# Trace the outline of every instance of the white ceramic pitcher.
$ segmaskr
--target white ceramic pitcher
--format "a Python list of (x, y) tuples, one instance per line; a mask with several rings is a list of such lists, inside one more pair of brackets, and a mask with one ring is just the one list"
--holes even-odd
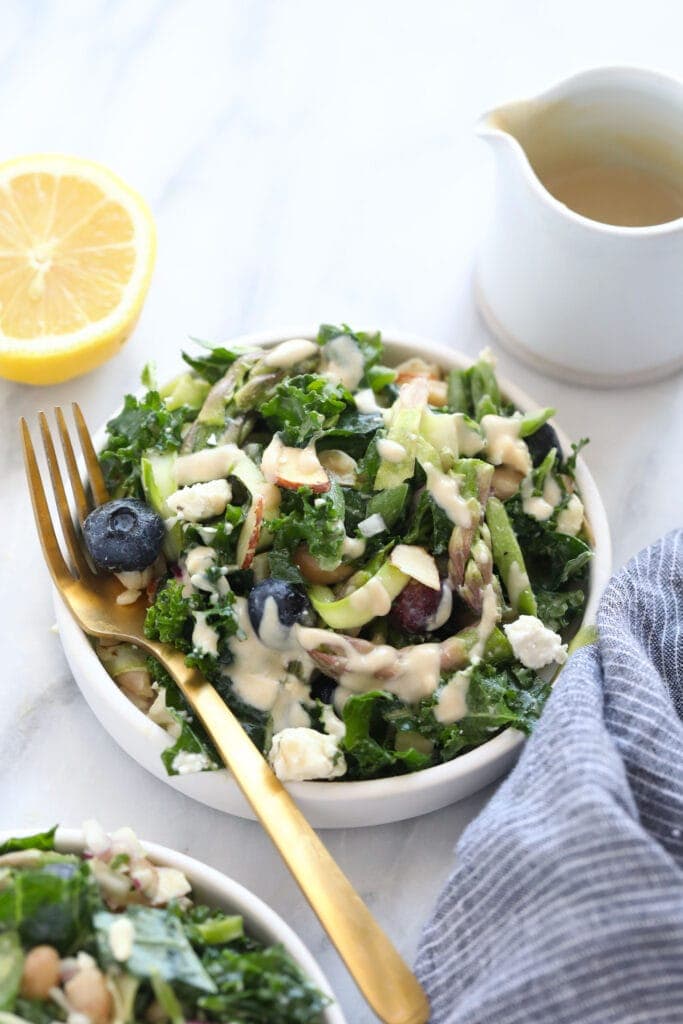
[[(629, 385), (663, 377), (683, 364), (683, 84), (659, 73), (635, 68), (601, 68), (580, 73), (535, 98), (505, 105), (484, 115), (477, 132), (491, 144), (496, 162), (496, 188), (491, 220), (479, 253), (477, 275), (478, 303), (487, 322), (503, 343), (537, 368), (570, 381), (599, 385)], [(645, 221), (642, 226), (625, 226), (588, 218), (554, 197), (547, 187), (564, 160), (585, 164), (589, 160), (626, 169), (644, 183), (657, 182), (671, 191), (674, 217), (658, 224)], [(606, 197), (609, 209), (612, 193), (608, 187)]]

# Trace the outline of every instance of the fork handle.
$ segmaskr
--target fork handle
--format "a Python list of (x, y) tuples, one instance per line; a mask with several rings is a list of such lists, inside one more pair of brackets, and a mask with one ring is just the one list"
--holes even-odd
[(429, 1018), (429, 1003), (419, 983), (288, 793), (213, 686), (197, 670), (186, 667), (182, 654), (164, 644), (149, 644), (151, 651), (165, 666), (202, 722), (221, 756), (301, 889), (371, 1008), (385, 1024), (426, 1024)]

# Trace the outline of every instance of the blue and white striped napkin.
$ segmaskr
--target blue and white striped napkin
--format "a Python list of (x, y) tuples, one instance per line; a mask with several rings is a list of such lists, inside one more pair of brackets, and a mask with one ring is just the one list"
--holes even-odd
[(610, 582), (598, 612), (599, 642), (578, 652), (567, 665), (515, 770), (464, 834), (458, 846), (455, 868), (422, 935), (416, 971), (432, 1000), (432, 1024), (673, 1024), (683, 1022), (683, 577), (683, 531), (677, 531), (638, 555)]

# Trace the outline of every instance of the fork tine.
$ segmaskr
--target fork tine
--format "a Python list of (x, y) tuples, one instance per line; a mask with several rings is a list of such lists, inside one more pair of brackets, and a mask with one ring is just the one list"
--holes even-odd
[(79, 437), (86, 464), (89, 479), (96, 505), (102, 505), (110, 499), (99, 462), (84, 418), (78, 403), (71, 403)]
[(22, 417), (20, 421), (26, 473), (37, 530), (49, 571), (56, 585), (61, 589), (66, 583), (74, 581), (62, 554), (53, 525), (27, 421)]
[(72, 560), (81, 578), (86, 578), (91, 575), (91, 571), (82, 551), (80, 543), (74, 525), (58, 461), (47, 418), (44, 412), (39, 412), (39, 421), (42, 437), (63, 535)]
[(76, 458), (66, 422), (62, 409), (57, 407), (55, 413), (62, 447), (79, 519), (82, 525), (90, 510), (89, 503), (78, 468)]

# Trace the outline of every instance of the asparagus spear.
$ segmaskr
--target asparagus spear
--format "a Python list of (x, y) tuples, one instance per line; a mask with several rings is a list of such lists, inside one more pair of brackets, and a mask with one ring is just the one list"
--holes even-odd
[(523, 614), (536, 615), (537, 610), (536, 600), (527, 575), (522, 553), (503, 503), (495, 497), (490, 497), (486, 509), (486, 521), (490, 531), (494, 561), (502, 577), (513, 610)]

